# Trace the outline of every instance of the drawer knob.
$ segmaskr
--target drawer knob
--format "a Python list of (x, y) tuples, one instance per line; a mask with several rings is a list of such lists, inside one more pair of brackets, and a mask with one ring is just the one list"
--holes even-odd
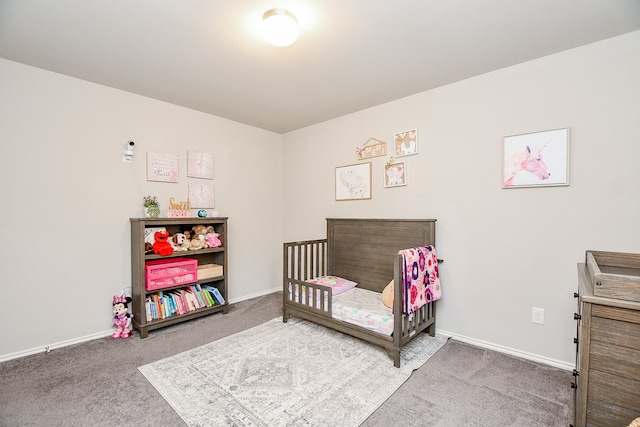
[(596, 286), (602, 286), (602, 282), (596, 282)]
[(579, 372), (575, 369), (573, 371), (573, 376), (577, 377), (578, 375), (579, 377)]
[(578, 344), (579, 342), (578, 338), (574, 338), (574, 341), (573, 339), (574, 344)]
[(577, 384), (572, 382), (571, 384), (571, 388), (573, 389), (577, 389)]
[(581, 315), (577, 313), (574, 313), (574, 318), (575, 320), (579, 320), (581, 319)]
[(580, 293), (574, 292), (573, 296), (575, 297), (573, 298), (579, 298), (580, 295), (578, 294)]

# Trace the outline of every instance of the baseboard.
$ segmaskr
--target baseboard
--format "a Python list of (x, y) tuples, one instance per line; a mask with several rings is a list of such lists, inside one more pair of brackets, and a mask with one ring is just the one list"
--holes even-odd
[(231, 304), (236, 303), (254, 298), (282, 291), (282, 287), (280, 286), (281, 287), (274, 288), (256, 293), (248, 295), (247, 295), (237, 298), (230, 299), (229, 302)]
[(476, 339), (450, 332), (443, 330), (437, 329), (436, 334), (452, 338), (459, 341), (483, 348), (507, 354), (558, 368), (571, 371), (575, 368), (574, 364), (522, 351)]
[(40, 353), (46, 353), (59, 348), (82, 343), (109, 336), (113, 333), (113, 329), (106, 331), (72, 339), (51, 344), (44, 346), (21, 351), (0, 356), (0, 363), (2, 362), (27, 356)]

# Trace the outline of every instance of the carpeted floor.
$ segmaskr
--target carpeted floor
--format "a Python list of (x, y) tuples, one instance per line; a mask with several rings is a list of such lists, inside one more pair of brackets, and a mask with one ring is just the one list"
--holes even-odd
[[(281, 315), (281, 294), (277, 293), (231, 305), (229, 315), (217, 314), (152, 332), (142, 341), (137, 333), (127, 341), (106, 338), (6, 362), (0, 364), (0, 426), (184, 426), (182, 420), (137, 369), (141, 366), (256, 326)], [(406, 426), (566, 426), (571, 422), (573, 409), (570, 372), (450, 340), (420, 368), (384, 403), (361, 426), (384, 427), (401, 423)]]

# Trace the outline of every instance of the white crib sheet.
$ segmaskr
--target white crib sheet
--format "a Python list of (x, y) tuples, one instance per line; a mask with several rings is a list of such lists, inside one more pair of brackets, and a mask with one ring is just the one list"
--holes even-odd
[(348, 291), (333, 297), (332, 312), (333, 318), (360, 326), (378, 333), (389, 335), (393, 334), (394, 322), (392, 310), (383, 304), (381, 298), (381, 294), (376, 292), (356, 287)]

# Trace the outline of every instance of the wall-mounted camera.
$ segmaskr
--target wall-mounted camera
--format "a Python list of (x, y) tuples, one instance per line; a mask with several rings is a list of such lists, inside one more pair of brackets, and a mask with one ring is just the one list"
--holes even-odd
[(129, 140), (125, 146), (124, 151), (123, 149), (122, 156), (123, 162), (132, 162), (132, 159), (135, 154), (134, 149), (135, 145), (135, 141)]

